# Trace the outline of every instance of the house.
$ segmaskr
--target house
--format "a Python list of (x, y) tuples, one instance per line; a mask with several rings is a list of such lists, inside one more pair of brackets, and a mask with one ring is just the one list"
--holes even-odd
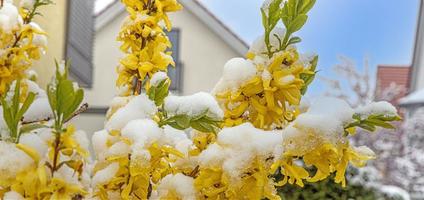
[(44, 16), (38, 16), (34, 18), (35, 22), (39, 24), (48, 34), (48, 42), (46, 55), (42, 56), (40, 60), (34, 63), (34, 68), (39, 75), (38, 83), (44, 88), (54, 74), (55, 68), (55, 59), (59, 60), (64, 59), (66, 50), (66, 38), (68, 27), (67, 18), (68, 8), (68, 0), (62, 0), (60, 1), (55, 1), (54, 4), (42, 7), (40, 11)]
[[(172, 50), (176, 66), (168, 71), (173, 83), (171, 89), (174, 94), (185, 95), (201, 91), (210, 91), (214, 86), (221, 76), (224, 64), (231, 58), (244, 56), (247, 52), (249, 46), (234, 33), (200, 3), (196, 0), (181, 0), (180, 3), (184, 6), (183, 10), (169, 15), (174, 27), (169, 34), (170, 39), (173, 44)], [(95, 15), (93, 61), (91, 67), (88, 63), (89, 54), (76, 60), (79, 66), (71, 66), (73, 78), (85, 86), (85, 100), (90, 106), (89, 110), (73, 121), (79, 128), (85, 130), (89, 133), (103, 128), (106, 110), (115, 93), (116, 67), (123, 56), (119, 49), (120, 43), (116, 41), (122, 22), (127, 15), (124, 7), (119, 1), (115, 0)], [(82, 39), (83, 44), (77, 43), (76, 47), (88, 48), (84, 43), (90, 41)]]
[(386, 100), (397, 107), (399, 106), (399, 100), (406, 95), (409, 90), (410, 76), (410, 71), (411, 67), (407, 66), (378, 65), (377, 68), (377, 76), (376, 83), (377, 85), (375, 91), (376, 91), (375, 96), (376, 100)]
[(408, 95), (400, 100), (400, 105), (408, 110), (409, 114), (413, 114), (416, 109), (424, 106), (424, 3), (420, 3), (420, 7), (417, 31), (416, 37), (416, 41), (413, 58), (412, 67), (410, 74), (410, 91)]

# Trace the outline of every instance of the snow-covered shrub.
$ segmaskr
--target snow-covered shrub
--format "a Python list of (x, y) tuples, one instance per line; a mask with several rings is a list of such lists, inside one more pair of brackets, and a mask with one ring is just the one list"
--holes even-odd
[[(342, 187), (346, 186), (346, 170), (350, 164), (356, 167), (364, 167), (367, 161), (375, 158), (375, 153), (366, 146), (353, 146), (348, 139), (360, 129), (372, 132), (378, 128), (392, 128), (391, 122), (399, 119), (397, 112), (389, 103), (383, 102), (374, 103), (359, 109), (354, 109), (342, 100), (334, 98), (320, 98), (307, 104), (301, 99), (315, 78), (318, 56), (300, 53), (294, 45), (302, 40), (293, 35), (303, 27), (316, 0), (272, 0), (265, 3), (262, 9), (264, 34), (255, 41), (246, 57), (231, 59), (224, 67), (224, 73), (211, 94), (202, 92), (188, 96), (178, 97), (169, 94), (170, 79), (166, 74), (168, 66), (175, 64), (168, 50), (172, 45), (164, 29), (171, 30), (168, 14), (183, 8), (176, 0), (121, 0), (129, 14), (124, 21), (118, 40), (122, 42), (121, 50), (125, 53), (117, 68), (119, 95), (112, 100), (104, 130), (93, 133), (92, 142), (96, 157), (92, 166), (88, 156), (88, 141), (83, 132), (76, 131), (67, 122), (85, 109), (84, 105), (78, 109), (83, 99), (83, 91), (67, 78), (67, 66), (58, 63), (56, 75), (46, 92), (33, 93), (30, 84), (24, 85), (26, 68), (31, 64), (21, 66), (15, 63), (19, 73), (2, 82), (5, 86), (2, 95), (2, 108), (4, 121), (0, 121), (2, 133), (1, 153), (12, 153), (22, 157), (2, 156), (1, 170), (7, 174), (0, 176), (0, 194), (5, 198), (54, 199), (236, 199), (281, 199), (276, 189), (290, 184), (302, 187), (307, 183), (315, 183), (331, 177)], [(7, 31), (19, 31), (21, 24), (28, 24), (34, 12), (28, 12), (50, 2), (46, 0), (35, 0), (22, 2), (21, 20), (14, 21), (16, 11), (8, 8), (12, 4), (8, 0), (2, 8), (0, 21)], [(39, 107), (30, 108), (35, 98), (40, 98)], [(40, 34), (38, 26), (31, 26), (36, 34)], [(3, 15), (14, 18), (5, 23)], [(48, 105), (51, 111), (37, 110)], [(27, 45), (34, 41), (29, 40), (17, 44)], [(276, 27), (281, 21), (286, 28)], [(2, 37), (2, 41), (8, 41), (13, 38)], [(39, 114), (27, 114), (31, 109)], [(38, 55), (39, 49), (30, 55)], [(11, 168), (18, 165), (21, 169)], [(29, 122), (20, 120), (33, 119)], [(35, 44), (46, 44), (41, 41)]]

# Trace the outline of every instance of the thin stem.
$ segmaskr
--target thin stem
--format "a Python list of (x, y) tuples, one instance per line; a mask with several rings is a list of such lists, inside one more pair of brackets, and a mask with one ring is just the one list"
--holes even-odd
[(81, 114), (87, 110), (89, 106), (88, 103), (85, 103), (81, 105), (79, 109), (74, 112), (72, 116), (65, 120), (64, 123), (69, 122), (71, 120), (75, 117)]
[(54, 152), (53, 161), (53, 165), (51, 169), (51, 175), (53, 176), (55, 171), (56, 171), (58, 167), (58, 163), (57, 160), (58, 162), (59, 150), (61, 149), (59, 149), (61, 141), (61, 134), (60, 132), (56, 132), (55, 137)]

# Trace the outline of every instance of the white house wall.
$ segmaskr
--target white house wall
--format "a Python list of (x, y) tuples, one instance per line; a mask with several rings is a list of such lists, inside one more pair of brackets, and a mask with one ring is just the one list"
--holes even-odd
[[(175, 28), (178, 28), (180, 32), (180, 61), (183, 65), (182, 88), (181, 93), (185, 95), (201, 91), (210, 91), (221, 76), (223, 67), (226, 61), (234, 57), (244, 56), (239, 54), (234, 50), (195, 16), (187, 10), (170, 15), (171, 19)], [(124, 55), (119, 51), (120, 43), (116, 39), (122, 22), (126, 15), (122, 13), (108, 24), (102, 27), (96, 34), (94, 53), (94, 80), (92, 89), (86, 89), (85, 100), (92, 108), (106, 108), (115, 94), (115, 83), (117, 75), (115, 70), (120, 58)], [(74, 122), (78, 127), (91, 132), (95, 130), (102, 129), (104, 118), (101, 114), (86, 114)]]

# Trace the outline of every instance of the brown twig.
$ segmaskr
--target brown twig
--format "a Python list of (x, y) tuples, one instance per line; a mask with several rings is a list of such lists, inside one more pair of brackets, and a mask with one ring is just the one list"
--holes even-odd
[[(71, 119), (80, 114), (84, 112), (88, 109), (88, 104), (86, 103), (84, 103), (70, 118), (65, 121), (66, 122), (70, 121)], [(39, 120), (29, 121), (23, 121), (22, 119), (22, 125), (32, 124), (37, 123), (45, 122), (51, 120), (51, 118), (49, 117), (44, 119)]]
[(75, 111), (73, 115), (64, 121), (64, 123), (68, 122), (80, 114), (81, 114), (87, 110), (89, 106), (88, 103), (85, 103), (81, 105), (79, 109)]
[(61, 134), (59, 133), (54, 134), (56, 135), (55, 141), (53, 161), (53, 166), (51, 168), (51, 175), (53, 176), (55, 171), (56, 171), (58, 167), (57, 168), (57, 164), (60, 148), (59, 150), (60, 146), (60, 142), (61, 144), (60, 138)]
[(22, 120), (21, 124), (24, 125), (38, 123), (45, 122), (51, 120), (51, 118), (49, 117), (41, 120), (28, 121), (24, 121)]

